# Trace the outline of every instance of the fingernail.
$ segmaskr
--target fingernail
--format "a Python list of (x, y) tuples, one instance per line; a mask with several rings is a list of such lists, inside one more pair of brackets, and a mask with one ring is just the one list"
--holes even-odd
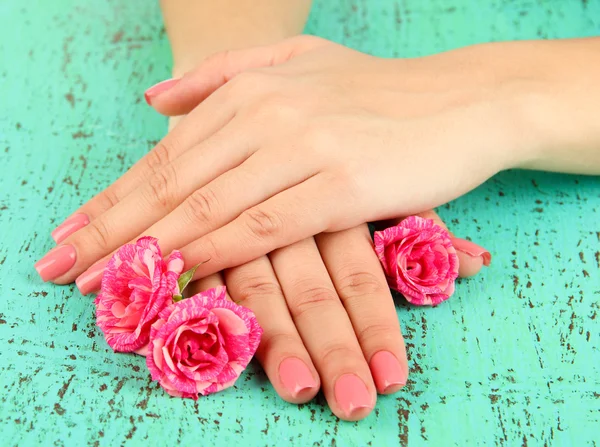
[(371, 396), (365, 384), (360, 378), (353, 374), (344, 374), (336, 382), (334, 388), (335, 398), (348, 419), (354, 418), (363, 409), (373, 409), (373, 404)]
[(147, 89), (144, 94), (145, 99), (148, 104), (151, 105), (151, 100), (162, 93), (168, 90), (178, 83), (180, 79), (169, 79), (158, 83)]
[(104, 271), (107, 264), (109, 260), (108, 259), (96, 263), (83, 273), (76, 279), (76, 285), (82, 295), (86, 295), (93, 292), (100, 290), (101, 282)]
[(393, 354), (387, 351), (379, 351), (371, 358), (370, 367), (375, 383), (377, 389), (380, 394), (384, 394), (405, 385), (407, 378), (406, 374), (402, 369), (398, 360)]
[(484, 266), (489, 266), (491, 262), (491, 253), (484, 248), (470, 241), (464, 239), (458, 238), (452, 238), (452, 243), (455, 249), (468, 255), (472, 257), (482, 257)]
[(41, 278), (45, 282), (54, 279), (64, 274), (72, 268), (76, 260), (76, 252), (74, 247), (70, 245), (65, 245), (53, 249), (35, 264), (35, 268)]
[(51, 235), (57, 244), (61, 243), (65, 239), (72, 234), (90, 223), (88, 216), (84, 214), (75, 214), (67, 219), (60, 225), (56, 229), (52, 231)]
[(280, 379), (283, 385), (295, 399), (301, 392), (307, 389), (315, 388), (317, 384), (306, 364), (298, 358), (287, 358), (279, 365), (279, 373)]

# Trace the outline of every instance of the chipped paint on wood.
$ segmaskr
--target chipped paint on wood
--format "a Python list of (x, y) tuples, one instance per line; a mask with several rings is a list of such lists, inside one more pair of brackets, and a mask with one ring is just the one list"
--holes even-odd
[[(600, 419), (599, 309), (600, 305), (600, 188), (599, 179), (525, 172), (507, 172), (439, 211), (456, 233), (483, 243), (494, 255), (493, 265), (477, 278), (459, 282), (455, 298), (435, 309), (410, 308), (399, 301), (398, 310), (410, 356), (411, 376), (406, 389), (397, 395), (380, 397), (374, 414), (359, 424), (341, 422), (331, 415), (321, 395), (307, 405), (294, 406), (279, 400), (256, 364), (249, 368), (234, 389), (196, 401), (169, 398), (149, 378), (142, 357), (114, 354), (107, 347), (94, 324), (92, 301), (72, 288), (41, 284), (31, 265), (52, 246), (50, 231), (77, 206), (110, 183), (159, 140), (166, 130), (166, 121), (148, 108), (141, 97), (146, 87), (169, 76), (169, 52), (156, 1), (94, 2), (80, 0), (32, 1), (3, 0), (0, 4), (0, 77), (3, 95), (0, 110), (0, 341), (2, 348), (0, 367), (0, 427), (5, 445), (51, 445), (130, 446), (152, 444), (188, 445), (203, 439), (220, 446), (235, 444), (319, 446), (446, 445), (595, 445)], [(307, 31), (383, 56), (419, 56), (481, 41), (591, 35), (600, 35), (600, 1), (398, 0), (316, 1)]]

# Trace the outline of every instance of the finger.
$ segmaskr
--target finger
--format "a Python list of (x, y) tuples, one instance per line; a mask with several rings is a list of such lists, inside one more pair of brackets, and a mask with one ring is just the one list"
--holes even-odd
[[(277, 192), (307, 179), (315, 169), (304, 164), (299, 152), (297, 159), (281, 156), (281, 151), (268, 156), (270, 163), (276, 163), (280, 168), (265, 177), (263, 170), (268, 157), (262, 156), (268, 151), (263, 151), (253, 155), (236, 168), (226, 172), (202, 188), (194, 191), (195, 187), (204, 183), (206, 179), (199, 175), (198, 165), (212, 168), (208, 172), (213, 176), (224, 170), (227, 165), (219, 167), (197, 162), (199, 156), (190, 151), (175, 161), (173, 169), (168, 172), (179, 173), (170, 176), (173, 180), (164, 177), (158, 182), (151, 181), (146, 188), (131, 194), (122, 202), (96, 220), (89, 229), (82, 231), (74, 236), (77, 246), (85, 239), (86, 233), (96, 227), (102, 229), (117, 227), (126, 214), (132, 213), (136, 216), (128, 221), (128, 225), (107, 235), (107, 239), (114, 239), (108, 245), (119, 246), (127, 242), (127, 235), (136, 234), (130, 242), (144, 235), (151, 235), (160, 240), (163, 251), (167, 253), (187, 244), (234, 219), (240, 212), (253, 206)], [(82, 295), (90, 293), (100, 288), (101, 272), (107, 262), (101, 262), (90, 267), (75, 280)], [(212, 156), (219, 153), (218, 162), (227, 162), (229, 157), (224, 157), (228, 151), (227, 147), (217, 151), (213, 148)], [(91, 245), (84, 243), (87, 253), (95, 247), (92, 240)], [(176, 183), (178, 192), (163, 192), (174, 189), (169, 183)], [(169, 196), (173, 203), (165, 206), (165, 201)], [(167, 212), (182, 200), (181, 204), (165, 216)], [(147, 204), (148, 198), (156, 202)]]
[[(205, 186), (193, 192), (173, 211), (150, 227), (145, 233), (159, 239), (167, 251), (181, 247), (232, 221), (244, 211), (262, 202), (279, 192), (303, 182), (316, 173), (315, 167), (306, 163), (298, 151), (291, 157), (281, 151), (272, 151), (262, 150), (253, 154), (237, 167), (224, 173)], [(266, 165), (278, 166), (266, 175), (264, 169)]]
[(173, 79), (161, 82), (149, 88), (145, 93), (146, 101), (160, 113), (170, 116), (186, 114), (226, 83), (244, 71), (281, 64), (304, 52), (326, 43), (323, 39), (312, 36), (303, 35), (287, 39), (277, 44), (257, 47), (243, 50), (234, 50), (217, 53), (204, 61), (194, 70), (186, 74), (180, 79)]
[[(222, 173), (241, 163), (252, 152), (247, 145), (249, 141), (232, 122), (231, 127), (226, 128), (186, 153), (173, 162), (167, 164), (148, 181), (86, 226), (70, 236), (60, 244), (64, 247), (70, 247), (59, 252), (61, 256), (68, 253), (73, 259), (68, 262), (61, 261), (52, 265), (61, 267), (48, 274), (42, 267), (40, 274), (45, 281), (50, 280), (58, 284), (70, 283), (96, 261), (139, 235), (153, 223), (165, 216), (196, 189), (206, 184)], [(160, 242), (165, 253), (177, 247), (168, 247)]]
[[(194, 277), (198, 278), (233, 266), (237, 266), (268, 253), (277, 248), (286, 246), (303, 239), (328, 230), (330, 221), (341, 221), (338, 214), (346, 213), (347, 207), (354, 207), (350, 200), (341, 204), (337, 198), (343, 195), (323, 174), (317, 174), (304, 182), (280, 193), (262, 203), (243, 212), (232, 222), (181, 248), (184, 259), (191, 266), (201, 264)], [(350, 227), (360, 223), (347, 220), (343, 222)]]
[(319, 373), (324, 394), (333, 413), (344, 420), (357, 420), (366, 417), (374, 407), (376, 400), (376, 392), (369, 368), (361, 351), (350, 321), (331, 281), (313, 238), (310, 238), (271, 253), (271, 261), (284, 293), (290, 313), (304, 343)]
[(223, 128), (233, 119), (237, 105), (236, 98), (231, 95), (227, 102), (218, 94), (204, 101), (202, 108), (197, 108), (179, 122), (175, 129), (169, 132), (157, 145), (111, 185), (99, 193), (79, 208), (55, 230), (55, 240), (58, 244), (71, 234), (84, 226), (79, 222), (87, 220), (86, 224), (93, 220), (120, 202), (131, 192), (157, 174), (164, 167), (196, 144), (205, 140)]
[(294, 403), (303, 403), (313, 399), (320, 387), (319, 376), (291, 318), (281, 288), (268, 258), (264, 256), (246, 264), (224, 271), (229, 293), (235, 302), (252, 310), (264, 331), (256, 355), (276, 391), (284, 400)]
[(396, 392), (406, 384), (408, 373), (408, 368), (405, 348), (392, 296), (378, 259), (374, 251), (367, 225), (362, 225), (342, 232), (321, 234), (315, 237), (322, 258), (332, 279), (338, 294), (348, 314), (365, 358), (368, 363), (379, 394), (390, 394)]

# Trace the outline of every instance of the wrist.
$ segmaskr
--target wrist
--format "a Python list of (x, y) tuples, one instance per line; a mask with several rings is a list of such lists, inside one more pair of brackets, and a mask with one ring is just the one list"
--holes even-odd
[(476, 45), (470, 48), (472, 59), (466, 64), (475, 66), (472, 81), (483, 95), (484, 100), (490, 102), (489, 115), (485, 117), (483, 130), (487, 132), (491, 129), (496, 129), (489, 134), (497, 139), (497, 144), (490, 144), (496, 151), (494, 157), (500, 170), (523, 168), (537, 164), (539, 160), (543, 158), (549, 144), (554, 140), (548, 132), (548, 114), (553, 108), (552, 88), (546, 77), (550, 67), (545, 67), (536, 42), (500, 42)]
[(276, 43), (287, 38), (301, 33), (310, 9), (311, 0), (287, 0), (283, 2), (278, 0), (207, 0), (200, 2), (191, 2), (184, 0), (161, 0), (161, 7), (172, 51), (174, 64), (174, 74), (180, 75), (192, 69), (205, 58), (220, 51), (245, 48)]
[(573, 39), (568, 40), (516, 42), (493, 44), (498, 51), (496, 57), (503, 60), (504, 72), (497, 92), (509, 99), (513, 140), (508, 160), (508, 167), (572, 173), (597, 174), (599, 169), (600, 125), (596, 117), (600, 94), (600, 89), (596, 80), (600, 78), (600, 66), (598, 62), (599, 40)]

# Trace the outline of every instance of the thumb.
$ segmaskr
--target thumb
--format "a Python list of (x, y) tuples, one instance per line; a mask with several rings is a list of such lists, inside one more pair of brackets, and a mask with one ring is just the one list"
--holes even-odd
[(241, 50), (226, 51), (217, 53), (203, 61), (197, 68), (178, 79), (171, 79), (163, 81), (149, 88), (145, 93), (146, 102), (160, 113), (169, 116), (183, 115), (188, 113), (213, 92), (239, 74), (248, 70), (272, 66), (281, 64), (299, 55), (326, 43), (327, 41), (313, 36), (303, 35), (290, 38), (276, 44), (257, 47)]

